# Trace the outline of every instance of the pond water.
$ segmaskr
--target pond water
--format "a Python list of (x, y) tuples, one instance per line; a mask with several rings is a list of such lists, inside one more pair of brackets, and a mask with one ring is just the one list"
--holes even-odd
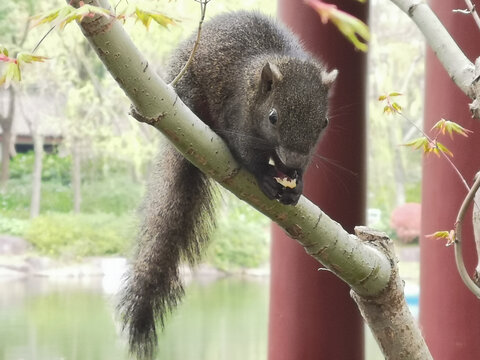
[[(115, 298), (101, 276), (80, 279), (68, 278), (52, 280), (47, 278), (35, 277), (31, 279), (0, 281), (0, 360), (89, 360), (128, 359), (124, 337), (119, 336), (119, 326), (114, 317)], [(175, 312), (169, 319), (165, 330), (159, 340), (159, 359), (180, 360), (225, 359), (240, 360), (266, 360), (268, 301), (268, 280), (264, 278), (245, 279), (229, 277), (207, 281), (195, 281), (190, 284), (180, 311)]]
[[(101, 277), (57, 278), (34, 277), (29, 279), (15, 280), (0, 280), (0, 360), (118, 360), (129, 359), (124, 337), (120, 336), (120, 330), (114, 316), (116, 286)], [(192, 281), (188, 286), (186, 295), (180, 309), (169, 318), (164, 332), (160, 335), (158, 359), (179, 360), (267, 360), (268, 284), (267, 277), (226, 277)], [(383, 359), (371, 336), (367, 330), (366, 359)]]

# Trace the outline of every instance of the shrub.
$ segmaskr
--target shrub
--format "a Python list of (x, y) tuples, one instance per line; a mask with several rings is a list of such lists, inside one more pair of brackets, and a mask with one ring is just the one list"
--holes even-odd
[[(65, 185), (70, 183), (71, 177), (71, 160), (70, 156), (62, 157), (57, 154), (50, 154), (46, 153), (43, 157), (42, 166), (42, 181), (54, 181)], [(17, 154), (12, 160), (10, 164), (10, 179), (20, 179), (26, 177), (30, 177), (34, 166), (34, 154), (32, 150), (31, 152)]]
[[(137, 208), (142, 197), (143, 185), (135, 182), (128, 176), (117, 176), (105, 180), (93, 182), (86, 182), (82, 184), (82, 201), (81, 208), (82, 212), (91, 213), (101, 212), (102, 213), (110, 213), (120, 215)], [(23, 179), (12, 179), (8, 182), (7, 191), (0, 194), (0, 216), (6, 216), (28, 218), (31, 198), (31, 181), (23, 177)], [(46, 181), (42, 183), (41, 206), (41, 212), (69, 212), (73, 210), (73, 195), (71, 186), (66, 185), (53, 181)]]
[(131, 241), (134, 237), (135, 217), (128, 215), (118, 217), (114, 215), (102, 213), (92, 214), (52, 213), (45, 215), (41, 215), (32, 221), (26, 233), (26, 239), (33, 244), (38, 252), (51, 256), (76, 257), (123, 254), (130, 248)]
[(28, 220), (19, 219), (13, 218), (2, 217), (4, 216), (0, 217), (0, 234), (6, 234), (16, 236), (23, 236), (28, 226), (29, 222)]
[(395, 208), (391, 215), (391, 219), (390, 226), (396, 231), (397, 237), (401, 242), (405, 243), (409, 243), (413, 242), (418, 239), (420, 235), (421, 221), (421, 205), (418, 203), (406, 203)]
[(85, 182), (82, 186), (82, 211), (90, 213), (101, 212), (110, 213), (120, 215), (133, 210), (137, 209), (141, 200), (144, 187), (144, 185), (133, 181), (130, 176), (115, 175), (101, 181), (89, 182)]
[(217, 217), (217, 228), (212, 235), (212, 241), (208, 251), (208, 259), (211, 264), (220, 269), (225, 271), (236, 268), (248, 268), (257, 267), (268, 260), (269, 246), (269, 228), (270, 220), (260, 213), (248, 205), (239, 200), (230, 194), (224, 194), (225, 202), (217, 213), (222, 215)]

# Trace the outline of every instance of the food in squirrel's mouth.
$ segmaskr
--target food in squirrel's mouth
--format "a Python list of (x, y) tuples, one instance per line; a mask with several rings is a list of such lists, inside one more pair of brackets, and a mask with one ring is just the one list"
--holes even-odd
[(277, 168), (275, 161), (271, 156), (269, 160), (269, 165), (270, 165), (274, 166), (277, 173), (278, 174), (274, 178), (278, 183), (286, 188), (294, 189), (297, 185), (297, 181), (296, 176), (297, 176), (297, 172), (294, 173), (295, 177), (292, 178)]

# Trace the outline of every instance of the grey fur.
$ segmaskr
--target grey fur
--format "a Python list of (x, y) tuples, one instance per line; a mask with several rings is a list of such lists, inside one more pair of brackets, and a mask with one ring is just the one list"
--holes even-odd
[[(226, 141), (238, 161), (255, 175), (260, 186), (266, 195), (287, 204), (296, 204), (303, 188), (302, 177), (326, 123), (328, 89), (335, 76), (326, 72), (323, 66), (303, 50), (297, 38), (287, 29), (273, 20), (257, 13), (237, 12), (218, 16), (204, 24), (200, 44), (191, 65), (176, 86), (177, 94), (194, 112)], [(183, 257), (193, 264), (208, 236), (212, 223), (211, 185), (205, 176), (169, 145), (158, 162), (145, 198), (143, 223), (138, 237), (139, 243), (137, 253), (123, 291), (119, 308), (129, 335), (130, 349), (137, 357), (149, 359), (153, 357), (156, 344), (155, 318), (163, 327), (165, 314), (176, 306), (184, 292), (178, 273), (178, 265)], [(172, 80), (188, 59), (195, 37), (191, 37), (181, 44), (171, 57), (167, 81)], [(279, 171), (297, 179), (297, 187), (293, 189), (284, 188), (273, 179)], [(273, 108), (277, 111), (278, 120), (274, 125), (269, 118)], [(276, 168), (268, 164), (271, 157), (277, 162)]]

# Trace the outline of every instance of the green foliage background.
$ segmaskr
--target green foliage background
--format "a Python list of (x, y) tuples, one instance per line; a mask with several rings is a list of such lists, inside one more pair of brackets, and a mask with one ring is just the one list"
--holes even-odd
[[(23, 236), (33, 244), (36, 252), (58, 257), (76, 258), (95, 255), (128, 254), (133, 246), (137, 221), (136, 210), (141, 200), (151, 161), (158, 151), (159, 133), (147, 127), (141, 126), (128, 117), (130, 103), (88, 45), (75, 24), (71, 24), (62, 31), (53, 31), (42, 43), (36, 53), (50, 57), (46, 63), (25, 67), (22, 74), (24, 79), (17, 90), (26, 103), (32, 95), (55, 102), (57, 113), (35, 119), (40, 130), (48, 135), (48, 128), (54, 127), (62, 132), (62, 142), (53, 154), (44, 155), (42, 174), (41, 215), (32, 221), (28, 220), (34, 158), (33, 153), (17, 155), (11, 162), (11, 174), (7, 190), (0, 194), (0, 233)], [(268, 259), (268, 222), (263, 216), (224, 193), (217, 230), (207, 256), (210, 262), (221, 269), (258, 266)], [(153, 23), (148, 30), (128, 18), (124, 25), (137, 45), (160, 74), (170, 52), (180, 40), (196, 30), (200, 11), (198, 3), (191, 1), (137, 1), (140, 6), (162, 12), (176, 19), (177, 23), (166, 30)], [(0, 43), (15, 51), (31, 15), (54, 9), (65, 4), (62, 0), (50, 2), (21, 1), (5, 0), (0, 5)], [(276, 3), (265, 0), (224, 1), (214, 0), (207, 7), (207, 18), (221, 12), (243, 8), (260, 9), (264, 12), (274, 13)], [(81, 214), (73, 214), (73, 196), (71, 180), (73, 147), (82, 153)], [(49, 25), (28, 29), (22, 50), (30, 51), (48, 30)], [(118, 2), (117, 11), (126, 6), (127, 2)]]
[[(55, 103), (57, 113), (38, 117), (39, 124), (53, 126), (60, 129), (63, 141), (54, 154), (46, 155), (43, 159), (41, 216), (33, 222), (28, 221), (31, 189), (32, 154), (20, 154), (13, 159), (7, 192), (0, 194), (0, 233), (26, 236), (41, 252), (59, 256), (85, 256), (103, 254), (127, 254), (134, 238), (135, 211), (140, 201), (151, 160), (157, 153), (160, 136), (156, 131), (140, 125), (128, 117), (129, 102), (90, 48), (76, 25), (72, 24), (62, 31), (53, 31), (42, 43), (36, 53), (50, 58), (47, 62), (25, 67), (21, 86), (17, 87), (19, 97), (25, 102), (32, 96), (39, 96)], [(398, 179), (395, 170), (403, 165), (405, 197), (406, 202), (420, 202), (420, 154), (407, 150), (397, 151), (400, 145), (413, 136), (409, 124), (382, 114), (382, 105), (376, 100), (380, 94), (401, 90), (405, 95), (399, 100), (407, 115), (418, 123), (422, 120), (423, 64), (423, 42), (406, 16), (392, 17), (392, 4), (374, 0), (372, 4), (372, 16), (377, 19), (370, 44), (369, 131), (369, 179), (368, 197), (369, 207), (381, 209), (382, 215), (380, 223), (372, 225), (393, 234), (389, 225), (389, 214), (398, 205), (395, 184)], [(219, 226), (207, 256), (210, 262), (222, 269), (256, 266), (268, 259), (268, 221), (261, 215), (225, 194), (220, 206)], [(195, 1), (138, 1), (141, 5), (158, 10), (175, 18), (178, 22), (167, 30), (153, 23), (148, 30), (128, 19), (125, 25), (137, 45), (160, 75), (170, 52), (177, 43), (195, 30), (198, 24), (199, 8)], [(16, 50), (32, 15), (64, 5), (64, 1), (38, 2), (30, 0), (5, 0), (0, 3), (0, 44)], [(257, 9), (275, 15), (277, 2), (249, 0), (237, 1), (216, 0), (208, 3), (207, 19), (221, 12), (239, 9)], [(73, 200), (71, 184), (72, 152), (75, 143), (82, 151), (82, 203), (80, 216), (73, 214)], [(48, 29), (48, 25), (27, 30), (22, 50), (31, 51)], [(346, 124), (336, 123), (334, 113), (331, 126), (340, 132)], [(342, 112), (349, 112), (347, 103)], [(126, 4), (119, 2), (119, 9)], [(0, 98), (7, 93), (0, 91)]]

